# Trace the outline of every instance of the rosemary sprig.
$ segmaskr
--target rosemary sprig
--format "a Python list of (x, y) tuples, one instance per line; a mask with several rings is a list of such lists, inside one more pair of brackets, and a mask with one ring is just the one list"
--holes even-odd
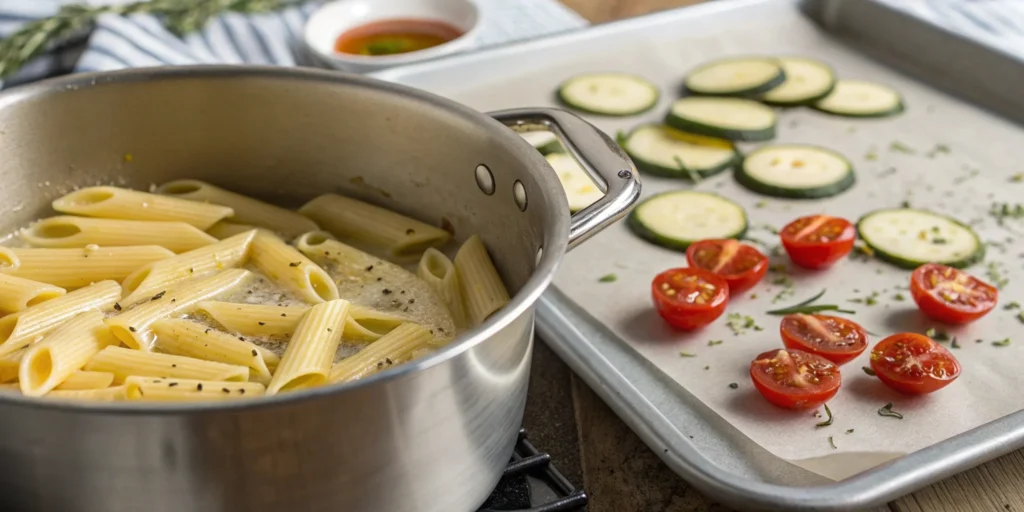
[(0, 41), (0, 79), (13, 74), (29, 61), (52, 48), (86, 32), (100, 15), (108, 13), (127, 15), (138, 13), (148, 13), (161, 17), (168, 30), (181, 35), (199, 30), (212, 18), (230, 11), (248, 13), (267, 12), (302, 3), (309, 0), (151, 0), (127, 4), (94, 6), (84, 5), (68, 5), (61, 8), (54, 16), (25, 24), (21, 29)]

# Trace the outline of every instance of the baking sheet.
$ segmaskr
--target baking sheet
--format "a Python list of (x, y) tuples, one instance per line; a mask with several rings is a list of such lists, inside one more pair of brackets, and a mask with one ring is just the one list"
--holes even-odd
[[(690, 393), (771, 453), (830, 478), (842, 478), (939, 441), (1020, 409), (1021, 400), (1007, 382), (1012, 382), (1022, 343), (1001, 347), (989, 343), (1024, 331), (1014, 312), (999, 310), (966, 329), (946, 329), (964, 347), (954, 352), (965, 367), (962, 377), (947, 389), (930, 397), (910, 398), (893, 393), (858, 369), (868, 363), (866, 355), (844, 367), (844, 390), (829, 404), (836, 417), (832, 426), (815, 429), (818, 417), (778, 410), (764, 402), (749, 385), (748, 362), (760, 351), (778, 347), (778, 318), (764, 315), (765, 310), (787, 305), (826, 289), (825, 303), (839, 303), (859, 311), (855, 317), (870, 331), (881, 334), (903, 330), (922, 332), (932, 324), (920, 318), (905, 291), (900, 302), (894, 285), (905, 285), (908, 273), (877, 262), (847, 261), (827, 273), (794, 273), (795, 295), (772, 304), (779, 286), (764, 286), (754, 291), (758, 297), (732, 301), (729, 311), (752, 316), (764, 331), (734, 335), (722, 319), (696, 335), (670, 331), (650, 308), (649, 280), (663, 269), (684, 265), (683, 255), (648, 245), (619, 223), (569, 254), (556, 280), (557, 287), (680, 385), (680, 393)], [(760, 53), (809, 55), (833, 64), (840, 76), (875, 80), (892, 85), (905, 95), (909, 110), (898, 118), (878, 120), (848, 120), (801, 109), (781, 113), (778, 142), (814, 143), (839, 150), (852, 160), (858, 172), (858, 185), (839, 197), (816, 201), (788, 201), (762, 197), (741, 188), (726, 174), (701, 182), (696, 189), (718, 192), (745, 205), (755, 228), (750, 236), (774, 243), (774, 236), (760, 225), (779, 227), (801, 214), (823, 212), (855, 219), (872, 208), (898, 205), (905, 201), (949, 214), (965, 222), (982, 221), (977, 228), (983, 239), (995, 242), (985, 263), (996, 262), (1010, 282), (1001, 292), (1002, 304), (1022, 296), (1022, 246), (1007, 229), (996, 226), (987, 212), (993, 202), (1019, 202), (1024, 185), (1010, 182), (1024, 153), (1024, 132), (1010, 123), (887, 69), (829, 38), (796, 10), (782, 10), (721, 31), (681, 32), (675, 40), (637, 40), (597, 54), (542, 62), (469, 83), (447, 85), (442, 93), (482, 110), (553, 103), (551, 93), (560, 81), (578, 72), (604, 70), (635, 72), (656, 81), (665, 93), (661, 103), (650, 115), (622, 120), (590, 118), (608, 133), (659, 119), (675, 95), (684, 72), (700, 62), (726, 55)], [(645, 196), (685, 185), (676, 181), (644, 177)], [(906, 417), (902, 420), (880, 417), (876, 410), (889, 401)], [(849, 299), (867, 297), (878, 291), (876, 306), (848, 303)], [(614, 283), (600, 283), (597, 279), (611, 272), (619, 277)], [(971, 269), (985, 278), (984, 264)], [(724, 343), (711, 347), (706, 342), (721, 339)], [(680, 357), (681, 349), (697, 357)]]

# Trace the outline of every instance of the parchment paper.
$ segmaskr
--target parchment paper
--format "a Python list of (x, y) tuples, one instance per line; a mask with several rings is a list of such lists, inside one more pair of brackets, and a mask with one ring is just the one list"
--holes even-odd
[[(717, 192), (745, 206), (753, 229), (748, 235), (774, 246), (778, 238), (762, 226), (780, 227), (802, 214), (823, 213), (854, 219), (873, 209), (898, 206), (903, 202), (945, 213), (974, 226), (989, 246), (986, 261), (968, 270), (984, 279), (991, 263), (1010, 281), (1000, 292), (1000, 305), (988, 316), (968, 327), (944, 329), (963, 348), (953, 350), (965, 369), (957, 382), (930, 396), (910, 397), (893, 392), (860, 370), (869, 363), (867, 353), (843, 367), (843, 387), (829, 404), (835, 416), (832, 426), (815, 428), (820, 419), (807, 412), (784, 411), (766, 403), (750, 385), (749, 363), (759, 352), (782, 347), (778, 333), (779, 317), (765, 316), (764, 311), (794, 304), (827, 289), (820, 302), (840, 304), (858, 312), (852, 317), (878, 336), (903, 331), (923, 332), (936, 324), (920, 316), (906, 288), (910, 273), (876, 261), (845, 260), (827, 272), (793, 272), (794, 295), (772, 303), (782, 287), (770, 284), (772, 275), (758, 288), (730, 302), (728, 312), (751, 316), (763, 330), (735, 335), (727, 326), (725, 316), (697, 334), (672, 331), (651, 308), (650, 279), (667, 268), (685, 266), (685, 255), (656, 247), (632, 235), (621, 222), (569, 253), (556, 279), (556, 285), (679, 385), (678, 393), (691, 393), (757, 443), (778, 456), (827, 477), (840, 479), (1021, 409), (1020, 362), (1024, 354), (1024, 324), (1002, 306), (1024, 296), (1024, 224), (1000, 228), (988, 214), (992, 202), (1024, 203), (1024, 183), (1011, 182), (1011, 176), (1024, 170), (1024, 131), (1004, 120), (959, 101), (870, 60), (828, 37), (796, 12), (724, 28), (707, 37), (681, 31), (675, 40), (622, 41), (615, 50), (536, 62), (526, 69), (509, 69), (499, 77), (442, 87), (444, 94), (482, 110), (520, 106), (554, 105), (552, 94), (559, 82), (579, 72), (609, 70), (638, 73), (660, 84), (664, 95), (658, 107), (644, 116), (623, 119), (587, 118), (610, 134), (661, 119), (689, 68), (720, 56), (758, 53), (807, 55), (832, 64), (841, 77), (875, 80), (893, 86), (905, 96), (908, 112), (890, 119), (860, 120), (832, 117), (807, 109), (781, 110), (776, 142), (817, 144), (840, 151), (854, 163), (858, 182), (850, 191), (830, 199), (797, 201), (768, 198), (742, 189), (727, 172), (701, 182), (695, 189)], [(689, 186), (686, 182), (643, 176), (644, 196)], [(890, 401), (903, 420), (878, 416), (877, 410)], [(875, 294), (876, 306), (847, 302)], [(598, 278), (613, 272), (617, 281), (603, 284)], [(990, 342), (1010, 337), (1009, 346), (995, 346)], [(680, 357), (680, 350), (696, 356)], [(709, 347), (709, 340), (724, 341)]]

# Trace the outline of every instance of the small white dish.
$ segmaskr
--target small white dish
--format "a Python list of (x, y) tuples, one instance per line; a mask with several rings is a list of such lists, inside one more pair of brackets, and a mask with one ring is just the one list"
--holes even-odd
[[(339, 0), (322, 5), (306, 22), (304, 34), (305, 44), (316, 57), (329, 66), (339, 69), (360, 73), (365, 73), (435, 58), (468, 49), (474, 44), (480, 25), (480, 12), (474, 0)], [(446, 43), (422, 50), (401, 54), (372, 56), (340, 53), (334, 50), (338, 37), (348, 31), (371, 23), (396, 19), (416, 19), (440, 21), (462, 31), (463, 35)]]

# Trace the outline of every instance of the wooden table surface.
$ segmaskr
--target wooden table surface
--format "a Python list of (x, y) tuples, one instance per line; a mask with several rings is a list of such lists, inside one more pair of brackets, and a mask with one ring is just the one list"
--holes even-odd
[[(529, 399), (524, 424), (538, 447), (551, 453), (558, 467), (573, 483), (582, 484), (591, 497), (588, 512), (725, 512), (733, 510), (696, 491), (664, 465), (630, 429), (542, 342), (537, 342), (535, 350)], [(988, 512), (1012, 510), (1024, 512), (1024, 451), (1018, 451), (921, 490), (878, 509), (900, 512)], [(696, 3), (702, 0), (561, 0), (594, 24)]]

